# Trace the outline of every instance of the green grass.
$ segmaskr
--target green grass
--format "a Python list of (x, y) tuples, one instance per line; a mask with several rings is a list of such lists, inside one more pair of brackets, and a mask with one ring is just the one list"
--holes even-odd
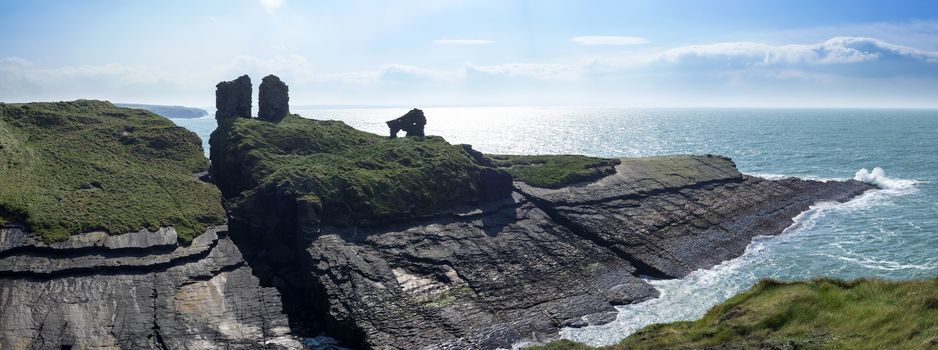
[(275, 193), (311, 204), (324, 222), (334, 224), (358, 224), (364, 220), (379, 221), (391, 217), (428, 214), (458, 204), (479, 200), (479, 174), (481, 168), (462, 147), (451, 145), (441, 138), (430, 136), (422, 138), (403, 137), (393, 139), (357, 130), (339, 121), (318, 121), (291, 115), (277, 124), (253, 119), (238, 118), (216, 130), (211, 139), (215, 176), (227, 196), (241, 194), (242, 204), (264, 194)]
[(0, 222), (22, 223), (45, 241), (63, 240), (72, 234), (99, 230), (117, 234), (168, 226), (174, 226), (183, 241), (188, 241), (210, 225), (224, 223), (225, 217), (218, 190), (213, 186), (197, 180), (192, 174), (206, 169), (207, 165), (197, 136), (166, 119), (146, 111), (117, 108), (107, 102), (81, 100), (70, 102), (14, 104), (0, 104)]
[[(731, 349), (772, 349), (779, 348), (820, 349), (938, 349), (938, 279), (907, 281), (858, 280), (850, 282), (828, 279), (810, 281), (789, 283), (767, 280), (713, 308), (701, 320), (652, 325), (614, 345), (603, 349), (685, 349), (708, 348)], [(591, 348), (568, 341), (559, 341), (531, 349), (554, 350)]]
[(530, 155), (526, 156), (514, 155), (488, 155), (496, 167), (503, 168), (511, 174), (515, 180), (524, 182), (532, 186), (547, 188), (557, 188), (574, 183), (595, 180), (611, 174), (615, 172), (614, 166), (620, 163), (618, 159), (610, 159), (590, 157), (578, 155)]

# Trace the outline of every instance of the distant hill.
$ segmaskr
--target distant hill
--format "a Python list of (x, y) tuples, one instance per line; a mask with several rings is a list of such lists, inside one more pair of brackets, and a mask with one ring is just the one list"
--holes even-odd
[(190, 107), (158, 105), (137, 104), (123, 103), (116, 103), (113, 105), (120, 107), (146, 110), (161, 116), (168, 118), (199, 118), (208, 115), (207, 111), (202, 109)]

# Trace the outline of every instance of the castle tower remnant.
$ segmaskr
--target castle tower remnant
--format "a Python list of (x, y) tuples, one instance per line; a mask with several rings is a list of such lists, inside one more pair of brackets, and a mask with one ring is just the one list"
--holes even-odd
[(244, 75), (234, 80), (221, 82), (216, 85), (216, 119), (220, 121), (238, 118), (251, 118), (252, 103), (252, 86), (251, 81), (248, 75)]
[(288, 86), (280, 80), (280, 78), (274, 75), (268, 75), (262, 79), (259, 89), (259, 106), (258, 119), (270, 122), (276, 123), (282, 120), (289, 112), (289, 95)]

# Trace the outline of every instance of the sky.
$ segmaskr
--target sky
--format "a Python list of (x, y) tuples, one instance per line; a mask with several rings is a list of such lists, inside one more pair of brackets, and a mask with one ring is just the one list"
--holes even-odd
[(200, 1), (0, 0), (0, 101), (13, 102), (97, 99), (119, 102), (213, 106), (215, 83), (249, 73), (256, 86), (264, 75), (277, 74), (290, 86), (292, 105), (465, 106), (718, 107), (861, 107), (938, 108), (938, 1), (821, 1), (727, 0), (685, 1), (417, 0), (395, 1), (204, 0)]

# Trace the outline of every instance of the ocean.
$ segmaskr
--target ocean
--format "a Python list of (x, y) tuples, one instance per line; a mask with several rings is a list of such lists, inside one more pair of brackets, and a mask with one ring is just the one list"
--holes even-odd
[[(843, 204), (819, 203), (793, 220), (792, 225), (782, 235), (756, 238), (743, 256), (706, 270), (699, 270), (682, 279), (649, 281), (662, 292), (660, 298), (620, 307), (617, 320), (606, 325), (561, 330), (562, 337), (595, 345), (612, 344), (649, 324), (700, 318), (709, 308), (746, 289), (762, 278), (788, 280), (820, 277), (904, 279), (929, 278), (938, 275), (938, 110), (812, 109), (630, 109), (494, 107), (443, 107), (423, 109), (428, 117), (427, 134), (442, 136), (451, 143), (468, 143), (481, 152), (500, 154), (581, 154), (604, 157), (631, 157), (676, 154), (718, 154), (731, 157), (743, 173), (772, 179), (790, 176), (822, 180), (862, 178), (884, 187)], [(403, 115), (409, 108), (345, 108), (341, 109), (300, 109), (292, 111), (308, 118), (341, 120), (356, 128), (384, 135), (388, 133), (384, 121)], [(196, 119), (173, 119), (178, 124), (197, 132), (205, 144), (216, 122), (209, 117)]]

